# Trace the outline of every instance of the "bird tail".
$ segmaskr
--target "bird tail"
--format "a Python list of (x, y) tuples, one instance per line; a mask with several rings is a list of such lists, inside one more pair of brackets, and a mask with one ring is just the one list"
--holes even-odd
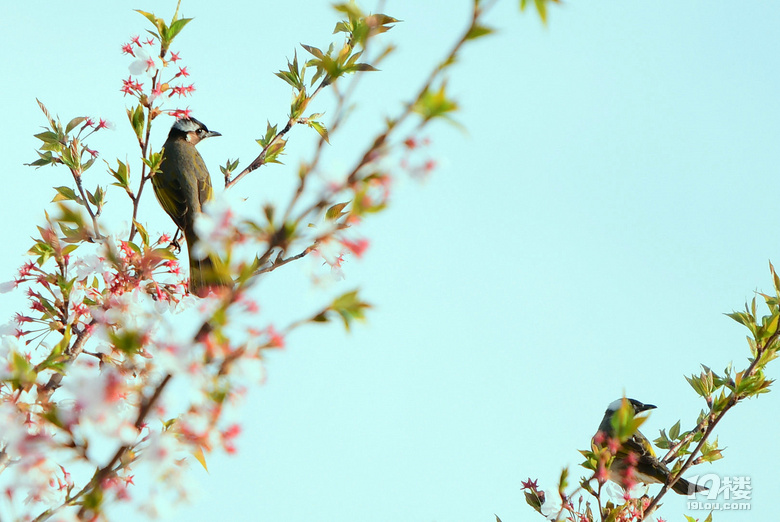
[(708, 488), (702, 485), (692, 483), (680, 477), (674, 484), (671, 488), (677, 493), (683, 495), (691, 495), (695, 493), (703, 492), (708, 491)]
[(233, 288), (233, 281), (228, 272), (227, 268), (219, 257), (211, 253), (202, 259), (194, 256), (192, 251), (194, 243), (197, 241), (197, 236), (192, 233), (184, 235), (188, 245), (190, 271), (189, 292), (200, 297), (206, 297), (210, 291), (214, 291), (219, 292), (222, 288)]

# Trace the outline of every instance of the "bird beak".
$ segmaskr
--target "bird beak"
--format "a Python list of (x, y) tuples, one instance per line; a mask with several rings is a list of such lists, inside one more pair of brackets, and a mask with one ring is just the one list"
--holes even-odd
[(637, 409), (637, 413), (644, 411), (657, 408), (655, 407), (657, 406), (650, 404), (642, 404), (641, 408), (639, 408)]
[(208, 131), (204, 137), (209, 137), (222, 136), (222, 134), (218, 132), (214, 131)]

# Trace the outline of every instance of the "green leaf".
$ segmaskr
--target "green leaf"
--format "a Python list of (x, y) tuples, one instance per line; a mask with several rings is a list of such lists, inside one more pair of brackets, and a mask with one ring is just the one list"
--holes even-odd
[(307, 95), (305, 89), (301, 89), (298, 94), (293, 101), (291, 105), (290, 118), (292, 120), (298, 120), (301, 116), (305, 110), (307, 106), (310, 99)]
[(677, 440), (679, 436), (680, 432), (680, 421), (678, 420), (670, 429), (669, 433), (669, 437), (672, 439)]
[(329, 137), (327, 129), (323, 123), (315, 121), (310, 121), (309, 126), (315, 129), (315, 130), (325, 141), (325, 142), (329, 143)]
[(565, 489), (568, 485), (568, 478), (569, 472), (568, 468), (563, 468), (560, 476), (559, 483), (559, 488), (558, 486), (559, 493), (564, 494), (565, 490)]
[(91, 203), (97, 207), (97, 213), (99, 214), (104, 204), (105, 200), (105, 192), (103, 188), (98, 185), (93, 193), (87, 191), (88, 199)]
[(143, 106), (139, 104), (135, 109), (127, 109), (127, 114), (139, 142), (139, 143), (143, 143), (143, 134), (145, 117), (144, 113)]
[(329, 315), (332, 312), (338, 315), (344, 323), (346, 329), (349, 331), (351, 325), (354, 320), (365, 320), (365, 310), (371, 307), (371, 305), (362, 301), (359, 299), (357, 290), (346, 293), (336, 298), (326, 309), (312, 317), (309, 321), (314, 322), (327, 322), (330, 320)]
[(40, 100), (36, 98), (36, 102), (37, 102), (40, 108), (46, 117), (49, 123), (51, 128), (54, 129), (57, 127), (57, 124), (50, 114), (48, 110), (45, 106)]
[(277, 133), (277, 126), (275, 125), (271, 126), (270, 122), (267, 122), (267, 130), (265, 136), (258, 139), (256, 141), (261, 147), (266, 148), (276, 135)]
[(272, 225), (273, 221), (275, 213), (275, 208), (272, 204), (268, 203), (263, 206), (263, 211), (268, 223)]
[(35, 383), (38, 374), (36, 370), (25, 356), (13, 350), (11, 357), (8, 357), (12, 373), (10, 381), (14, 390), (30, 390)]
[(343, 203), (336, 204), (327, 209), (325, 217), (329, 220), (334, 220), (340, 218), (348, 213), (342, 212), (345, 207), (350, 203), (348, 201)]
[(541, 507), (543, 502), (536, 490), (525, 490), (524, 494), (526, 501), (533, 509), (542, 514)]
[(149, 20), (153, 25), (157, 26), (157, 18), (154, 14), (139, 10), (136, 9), (135, 11), (141, 14)]
[(347, 3), (343, 3), (333, 4), (333, 8), (338, 12), (343, 13), (347, 15), (350, 21), (355, 21), (360, 19), (364, 17), (364, 14), (353, 0)]
[(149, 245), (149, 236), (146, 230), (140, 223), (135, 220), (133, 220), (134, 225), (135, 227), (138, 231), (142, 239), (143, 245), (146, 247), (150, 246)]
[(413, 111), (420, 115), (424, 121), (442, 117), (449, 119), (449, 113), (456, 111), (458, 107), (457, 103), (448, 98), (446, 91), (446, 82), (443, 82), (439, 89), (435, 91), (428, 89), (424, 90), (413, 105)]
[(343, 21), (337, 23), (333, 31), (333, 35), (334, 34), (341, 32), (349, 33), (351, 29), (347, 23)]
[(294, 88), (298, 89), (300, 87), (300, 83), (296, 77), (292, 73), (285, 71), (280, 71), (274, 74), (289, 84)]
[(227, 176), (237, 168), (239, 161), (237, 158), (234, 162), (228, 159), (225, 165), (226, 166), (220, 166), (220, 170), (223, 175)]
[(672, 445), (671, 441), (667, 435), (665, 430), (661, 428), (659, 437), (653, 441), (656, 446), (662, 449), (669, 449)]
[(127, 165), (121, 161), (117, 160), (117, 168), (118, 169), (114, 170), (108, 167), (109, 172), (118, 182), (111, 184), (126, 189), (130, 188), (129, 187), (129, 169)]
[(351, 323), (355, 320), (364, 320), (365, 316), (365, 309), (372, 307), (359, 299), (357, 290), (343, 294), (334, 300), (331, 309), (340, 315), (344, 323), (346, 330), (349, 331)]
[[(546, 24), (547, 20), (547, 4), (553, 2), (558, 4), (561, 0), (534, 0), (534, 4), (542, 22)], [(520, 11), (524, 11), (528, 4), (528, 0), (520, 0)]]
[(275, 73), (276, 76), (282, 79), (289, 84), (296, 90), (300, 90), (304, 89), (304, 84), (305, 66), (303, 70), (299, 70), (297, 58), (297, 51), (295, 51), (293, 62), (288, 61), (288, 70)]
[(770, 337), (776, 333), (778, 326), (778, 322), (780, 319), (780, 314), (774, 314), (771, 318), (770, 322), (764, 327), (764, 338)]
[(45, 148), (43, 146), (41, 150), (59, 150), (64, 144), (64, 139), (56, 133), (52, 131), (46, 131), (33, 136), (44, 142), (45, 145), (50, 146)]
[(75, 201), (79, 203), (79, 204), (83, 204), (83, 201), (76, 193), (72, 188), (65, 186), (55, 187), (57, 194), (53, 199), (52, 202), (67, 200)]
[(274, 143), (268, 146), (266, 150), (265, 161), (267, 163), (274, 163), (283, 164), (277, 159), (280, 155), (284, 154), (284, 148), (286, 144), (286, 140), (282, 139), (277, 139)]
[(51, 151), (47, 151), (43, 153), (37, 151), (35, 152), (39, 155), (39, 159), (25, 165), (40, 168), (41, 166), (50, 165), (55, 165), (59, 160), (53, 155)]
[(160, 152), (151, 153), (148, 158), (143, 158), (142, 161), (146, 164), (149, 169), (150, 176), (160, 171), (160, 167), (164, 156), (162, 151)]
[(172, 22), (169, 28), (167, 36), (168, 42), (172, 41), (179, 33), (193, 18), (181, 18), (183, 19), (176, 20)]
[(348, 73), (361, 71), (359, 72), (380, 71), (369, 64), (365, 63), (358, 63), (348, 67), (343, 71)]
[(646, 420), (648, 417), (636, 417), (633, 408), (624, 396), (621, 406), (613, 415), (611, 421), (611, 425), (616, 436), (621, 443), (631, 437)]
[(71, 120), (67, 125), (65, 131), (66, 134), (70, 133), (74, 128), (83, 122), (86, 121), (86, 117), (76, 117)]
[(323, 52), (318, 48), (312, 46), (304, 45), (306, 44), (301, 44), (302, 47), (308, 52), (317, 58), (322, 59), (324, 56)]
[(494, 29), (476, 24), (471, 26), (471, 27), (465, 37), (465, 40), (470, 40), (475, 39), (494, 33)]

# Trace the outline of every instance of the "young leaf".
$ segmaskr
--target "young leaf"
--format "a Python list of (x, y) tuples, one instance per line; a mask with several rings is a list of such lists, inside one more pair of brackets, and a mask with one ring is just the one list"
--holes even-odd
[(327, 129), (323, 123), (315, 121), (310, 121), (309, 126), (315, 129), (325, 142), (329, 143), (329, 137)]
[(76, 117), (71, 120), (67, 125), (65, 131), (66, 134), (70, 133), (74, 128), (86, 120), (86, 118), (84, 117)]
[(465, 39), (468, 40), (476, 39), (493, 33), (495, 31), (488, 27), (475, 24), (470, 29), (468, 33), (466, 34)]

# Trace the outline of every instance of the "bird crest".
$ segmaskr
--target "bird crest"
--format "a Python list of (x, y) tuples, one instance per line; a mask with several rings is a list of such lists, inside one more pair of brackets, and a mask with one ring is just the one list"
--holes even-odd
[(206, 127), (203, 123), (198, 120), (194, 118), (181, 118), (176, 121), (172, 127), (176, 129), (185, 133), (197, 131), (199, 129), (206, 129)]

